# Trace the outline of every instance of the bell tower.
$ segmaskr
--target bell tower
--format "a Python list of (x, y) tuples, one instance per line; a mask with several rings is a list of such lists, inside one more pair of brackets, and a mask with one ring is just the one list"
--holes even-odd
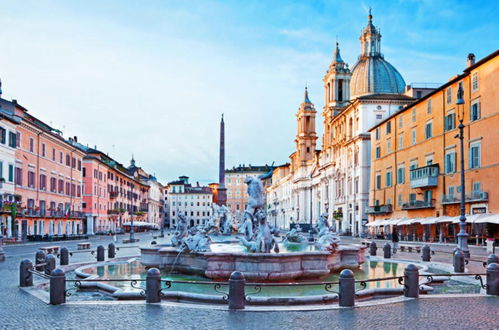
[(301, 104), (296, 116), (297, 116), (297, 135), (295, 140), (296, 144), (297, 160), (299, 165), (305, 165), (314, 160), (316, 146), (317, 134), (316, 136), (315, 123), (316, 111), (312, 103), (309, 98), (307, 88), (305, 88), (304, 100)]
[(350, 97), (350, 86), (351, 72), (346, 63), (342, 59), (340, 53), (339, 44), (337, 41), (336, 44), (333, 60), (323, 80), (325, 89), (325, 111), (331, 112), (334, 117), (341, 109), (348, 105)]

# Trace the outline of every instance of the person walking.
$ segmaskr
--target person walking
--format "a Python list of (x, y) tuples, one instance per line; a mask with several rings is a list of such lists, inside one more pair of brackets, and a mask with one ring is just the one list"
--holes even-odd
[(396, 226), (393, 227), (392, 236), (393, 250), (393, 254), (396, 254), (398, 248), (399, 238), (398, 231), (398, 227)]

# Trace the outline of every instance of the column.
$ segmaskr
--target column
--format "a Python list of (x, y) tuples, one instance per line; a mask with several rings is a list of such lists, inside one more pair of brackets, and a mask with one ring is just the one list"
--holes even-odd
[(87, 218), (87, 235), (94, 235), (93, 223), (93, 219), (91, 215), (88, 215)]
[(7, 237), (10, 238), (12, 237), (12, 218), (13, 217), (9, 216), (7, 218)]

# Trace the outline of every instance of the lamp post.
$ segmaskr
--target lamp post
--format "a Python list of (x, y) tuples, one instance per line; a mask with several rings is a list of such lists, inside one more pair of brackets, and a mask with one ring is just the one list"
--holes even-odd
[(135, 242), (134, 233), (133, 212), (134, 213), (133, 195), (133, 189), (134, 185), (132, 182), (131, 187), (131, 215), (131, 223), (130, 232), (130, 236), (129, 238), (130, 242)]
[[(460, 158), (461, 172), (461, 189), (460, 212), (460, 230), (457, 236), (458, 238), (458, 242), (457, 246), (463, 253), (466, 259), (470, 259), (470, 254), (468, 246), (468, 235), (466, 232), (465, 200), (465, 179), (464, 156), (464, 126), (463, 122), (464, 118), (464, 107), (463, 90), (461, 85), (459, 85), (456, 102), (459, 124), (459, 134), (458, 136), (460, 140), (460, 152), (461, 160)], [(461, 111), (459, 111), (459, 106), (461, 106)]]

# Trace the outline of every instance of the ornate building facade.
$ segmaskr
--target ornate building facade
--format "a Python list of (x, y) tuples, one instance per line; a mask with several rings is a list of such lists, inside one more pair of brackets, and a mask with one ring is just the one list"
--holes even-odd
[(267, 190), (267, 202), (270, 208), (276, 215), (276, 221), (279, 226), (285, 228), (291, 223), (315, 223), (321, 213), (328, 213), (330, 219), (336, 219), (333, 223), (340, 232), (358, 235), (365, 231), (367, 217), (365, 211), (368, 205), (369, 193), (370, 154), (371, 148), (369, 129), (415, 99), (404, 94), (405, 83), (399, 72), (383, 58), (380, 45), (381, 35), (372, 22), (372, 17), (369, 13), (367, 26), (363, 30), (360, 37), (361, 53), (357, 62), (352, 69), (342, 60), (338, 43), (335, 49), (333, 59), (323, 79), (325, 92), (324, 106), (322, 114), (324, 127), (321, 150), (316, 149), (317, 135), (315, 129), (316, 111), (305, 90), (304, 100), (297, 113), (298, 130), (296, 140), (296, 150), (290, 157), (290, 163), (276, 168), (272, 178), (272, 185)]

